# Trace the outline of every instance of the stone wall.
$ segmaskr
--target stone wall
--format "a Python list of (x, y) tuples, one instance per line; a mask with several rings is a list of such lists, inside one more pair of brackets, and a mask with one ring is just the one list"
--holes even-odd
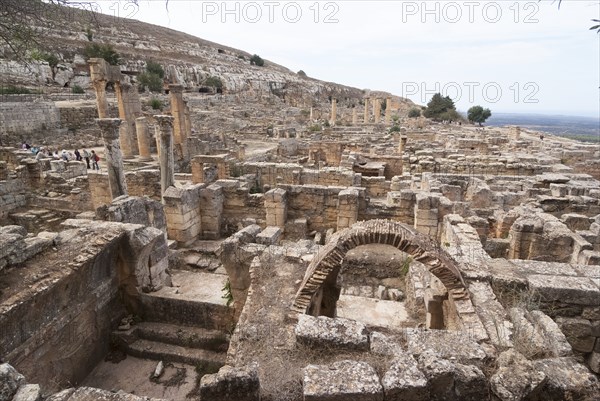
[[(165, 274), (167, 267), (166, 243), (161, 231), (140, 226), (77, 220), (68, 220), (65, 226), (67, 230), (49, 240), (56, 250), (47, 247), (40, 257), (30, 260), (18, 270), (11, 269), (3, 275), (3, 279), (13, 283), (9, 289), (4, 289), (0, 296), (0, 354), (27, 376), (29, 380), (40, 383), (46, 391), (79, 384), (108, 351), (111, 327), (125, 314), (125, 308), (135, 314), (135, 300), (138, 293), (151, 282), (155, 285), (170, 284), (170, 279)], [(35, 285), (22, 281), (20, 274), (25, 274), (29, 277), (38, 277)]]
[(75, 130), (95, 124), (94, 119), (98, 117), (97, 106), (95, 105), (76, 106), (64, 105), (58, 105), (58, 108), (60, 125), (64, 128)]
[(53, 102), (48, 102), (41, 101), (37, 102), (0, 102), (0, 131), (3, 135), (3, 143), (18, 146), (23, 141), (34, 142), (34, 137), (39, 144), (41, 139), (37, 135), (42, 134), (49, 129), (58, 128), (60, 124), (60, 116), (58, 110)]
[(335, 168), (307, 169), (297, 164), (277, 163), (244, 163), (236, 166), (238, 168), (240, 175), (248, 174), (252, 174), (257, 177), (258, 187), (261, 188), (265, 185), (273, 187), (279, 184), (300, 185), (348, 186), (360, 186), (360, 175), (349, 171), (345, 171)]
[(8, 180), (0, 181), (0, 221), (6, 218), (10, 212), (27, 204), (26, 188), (27, 188), (23, 180), (14, 179), (12, 180)]

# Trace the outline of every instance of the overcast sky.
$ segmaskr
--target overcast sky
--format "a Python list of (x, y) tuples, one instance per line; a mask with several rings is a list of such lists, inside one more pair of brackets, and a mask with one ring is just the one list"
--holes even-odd
[(589, 29), (593, 18), (600, 19), (600, 0), (563, 0), (561, 7), (551, 0), (535, 1), (296, 1), (208, 1), (170, 0), (166, 12), (164, 1), (140, 0), (137, 11), (121, 3), (121, 17), (133, 13), (133, 18), (185, 32), (212, 41), (244, 50), (285, 66), (294, 71), (303, 70), (311, 77), (362, 88), (388, 91), (424, 105), (436, 90), (453, 97), (461, 111), (478, 104), (498, 112), (514, 112), (600, 116), (600, 36)]

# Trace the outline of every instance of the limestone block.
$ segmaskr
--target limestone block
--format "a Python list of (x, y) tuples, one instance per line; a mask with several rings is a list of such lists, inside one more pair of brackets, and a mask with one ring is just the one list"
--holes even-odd
[(427, 386), (427, 380), (424, 374), (419, 370), (417, 362), (412, 355), (402, 352), (397, 354), (388, 370), (383, 377), (382, 382), (386, 401), (401, 401), (405, 400), (420, 401), (424, 401), (429, 399), (429, 392)]
[[(591, 370), (597, 374), (600, 374), (600, 350), (595, 350), (587, 357), (586, 361)], [(597, 340), (597, 342), (600, 341), (600, 340)]]
[(5, 363), (0, 365), (0, 401), (11, 401), (13, 397), (16, 393), (18, 389), (21, 385), (25, 384), (25, 380), (24, 376), (17, 372), (11, 365)]
[(420, 355), (418, 359), (418, 366), (425, 375), (428, 381), (428, 387), (430, 394), (430, 399), (439, 400), (468, 400), (477, 401), (481, 400), (481, 389), (487, 386), (485, 376), (481, 370), (475, 366), (456, 363), (450, 361), (439, 357), (435, 352), (429, 350)]
[(598, 378), (573, 357), (565, 357), (561, 358), (544, 359), (533, 361), (534, 369), (545, 374), (547, 378), (542, 385), (540, 390), (544, 397), (544, 401), (583, 400), (593, 400), (597, 398), (600, 393), (600, 384)]
[(370, 335), (370, 351), (375, 354), (388, 355), (392, 356), (404, 352), (402, 348), (399, 341), (396, 341), (382, 333), (376, 332), (372, 332)]
[(576, 318), (570, 318), (558, 317), (556, 322), (565, 336), (567, 340), (574, 350), (579, 352), (588, 353), (592, 351), (594, 347), (596, 339), (592, 334), (592, 325), (590, 321), (586, 319)]
[(532, 362), (531, 362), (521, 354), (511, 349), (502, 353), (497, 359), (497, 363), (499, 367), (496, 373), (490, 378), (491, 390), (501, 401), (520, 401), (526, 399), (531, 394), (537, 392), (547, 376), (542, 372), (535, 370)]
[(548, 316), (542, 312), (537, 310), (534, 310), (529, 313), (534, 328), (541, 334), (547, 349), (553, 356), (566, 356), (571, 355), (572, 349), (565, 336), (561, 331), (557, 324)]
[(600, 305), (600, 288), (597, 287), (590, 278), (584, 277), (551, 276), (547, 275), (530, 275), (528, 278), (529, 288), (539, 294), (546, 301), (558, 301), (580, 305), (592, 306), (596, 306)]
[(335, 348), (339, 348), (355, 350), (369, 350), (369, 342), (368, 333), (365, 325), (356, 321), (340, 318), (331, 318), (323, 316), (316, 317), (308, 315), (300, 314), (295, 330), (296, 338), (297, 342), (313, 346), (331, 346)]
[(215, 374), (204, 375), (200, 382), (200, 398), (208, 400), (237, 401), (260, 401), (260, 385), (258, 373), (258, 367), (255, 363), (249, 366), (240, 367), (224, 366)]
[(304, 401), (384, 401), (383, 390), (376, 372), (371, 366), (364, 362), (360, 362), (348, 360), (344, 360), (328, 365), (308, 365), (304, 370), (303, 389), (304, 397)]
[(14, 397), (12, 401), (37, 401), (41, 400), (41, 390), (39, 384), (27, 384), (20, 387)]
[(257, 243), (265, 245), (276, 245), (281, 237), (283, 231), (280, 227), (276, 226), (269, 226), (256, 236)]
[(414, 355), (419, 355), (429, 351), (434, 353), (440, 358), (451, 359), (464, 362), (480, 362), (488, 358), (486, 351), (474, 340), (470, 338), (463, 333), (443, 330), (406, 329), (403, 333), (407, 344), (408, 352)]

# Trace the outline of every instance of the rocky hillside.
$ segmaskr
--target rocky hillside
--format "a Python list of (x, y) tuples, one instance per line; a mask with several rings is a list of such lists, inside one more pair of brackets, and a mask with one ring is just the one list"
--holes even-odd
[[(44, 28), (40, 46), (44, 51), (56, 55), (61, 62), (54, 70), (45, 62), (33, 62), (27, 67), (3, 57), (0, 61), (0, 72), (3, 85), (11, 84), (60, 88), (69, 87), (76, 84), (84, 88), (89, 88), (88, 68), (83, 55), (84, 49), (90, 42), (87, 34), (91, 31), (93, 43), (110, 44), (121, 56), (121, 70), (135, 79), (135, 75), (142, 71), (147, 60), (157, 61), (164, 66), (169, 82), (180, 83), (190, 90), (201, 86), (206, 78), (213, 76), (221, 78), (226, 93), (263, 92), (272, 92), (285, 99), (288, 104), (308, 105), (312, 102), (328, 101), (332, 97), (336, 97), (341, 104), (349, 107), (358, 106), (369, 91), (300, 76), (286, 68), (266, 60), (263, 67), (251, 65), (249, 60), (252, 55), (247, 52), (204, 40), (178, 31), (137, 21), (70, 8), (48, 8), (44, 14), (49, 26)], [(399, 105), (399, 111), (407, 110), (412, 105), (411, 101), (395, 97), (395, 103)], [(386, 95), (382, 92), (376, 92), (378, 96)], [(4, 55), (9, 55), (5, 48)]]

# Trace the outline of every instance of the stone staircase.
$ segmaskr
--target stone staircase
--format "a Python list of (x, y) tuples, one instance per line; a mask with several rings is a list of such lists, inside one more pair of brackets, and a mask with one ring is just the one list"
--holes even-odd
[(120, 349), (129, 355), (140, 358), (167, 362), (184, 363), (207, 370), (215, 371), (225, 364), (226, 353), (229, 345), (229, 335), (221, 331), (175, 324), (154, 322), (140, 322), (129, 329), (113, 332), (113, 337)]
[(215, 372), (224, 365), (229, 344), (230, 333), (234, 328), (233, 309), (226, 305), (226, 300), (222, 298), (221, 288), (226, 277), (219, 274), (174, 270), (172, 274), (174, 287), (163, 287), (157, 292), (140, 294), (142, 322), (134, 323), (112, 333), (114, 344), (126, 354), (140, 358), (175, 363), (185, 363), (207, 372)]

